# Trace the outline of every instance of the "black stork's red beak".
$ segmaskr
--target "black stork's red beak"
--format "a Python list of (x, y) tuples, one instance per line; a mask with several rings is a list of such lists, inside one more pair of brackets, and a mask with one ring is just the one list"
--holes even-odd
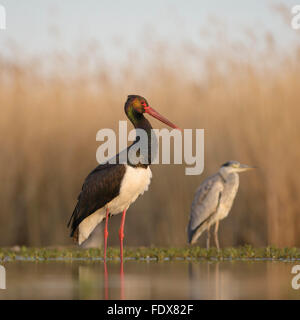
[(149, 106), (145, 106), (144, 108), (145, 112), (146, 113), (159, 120), (172, 128), (177, 129), (181, 131), (183, 130), (181, 129), (175, 125), (163, 116), (159, 114), (156, 110)]

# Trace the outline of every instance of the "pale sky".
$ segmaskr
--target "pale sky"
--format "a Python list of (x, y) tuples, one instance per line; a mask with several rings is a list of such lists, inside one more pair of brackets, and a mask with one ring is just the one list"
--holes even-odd
[(225, 23), (231, 39), (242, 37), (245, 29), (250, 30), (259, 36), (270, 30), (273, 33), (277, 42), (285, 44), (296, 37), (300, 38), (300, 31), (291, 30), (271, 7), (281, 2), (290, 9), (293, 5), (297, 4), (297, 0), (255, 0), (154, 0), (150, 1), (138, 0), (0, 0), (0, 4), (6, 8), (7, 26), (6, 30), (0, 30), (0, 53), (9, 55), (12, 51), (8, 49), (11, 43), (15, 44), (23, 50), (24, 54), (40, 54), (59, 50), (75, 54), (84, 46), (94, 40), (103, 46), (106, 54), (113, 59), (119, 59), (122, 55), (116, 48), (116, 43), (126, 48), (137, 50), (143, 50), (143, 43), (147, 43), (147, 37), (154, 39), (167, 39), (171, 43), (180, 45), (181, 41), (190, 42), (199, 45), (207, 45), (200, 35), (200, 29), (209, 28), (214, 24)]

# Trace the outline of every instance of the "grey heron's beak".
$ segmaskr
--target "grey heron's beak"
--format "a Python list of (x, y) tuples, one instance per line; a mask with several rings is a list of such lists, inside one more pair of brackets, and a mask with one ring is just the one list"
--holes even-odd
[(239, 168), (239, 172), (247, 171), (250, 170), (258, 168), (254, 166), (250, 166), (243, 164), (241, 164)]

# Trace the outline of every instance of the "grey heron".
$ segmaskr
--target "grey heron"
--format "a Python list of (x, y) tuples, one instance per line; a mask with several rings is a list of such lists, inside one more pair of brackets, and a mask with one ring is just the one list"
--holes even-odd
[(219, 250), (218, 230), (219, 226), (219, 221), (227, 217), (230, 211), (238, 190), (239, 184), (239, 175), (238, 173), (255, 168), (244, 164), (241, 164), (237, 161), (228, 161), (222, 165), (217, 173), (209, 177), (203, 181), (196, 191), (191, 207), (190, 218), (187, 231), (188, 233), (188, 239), (189, 243), (194, 244), (203, 232), (207, 229), (207, 249), (209, 248), (210, 242), (210, 227), (215, 224), (214, 237), (217, 249)]

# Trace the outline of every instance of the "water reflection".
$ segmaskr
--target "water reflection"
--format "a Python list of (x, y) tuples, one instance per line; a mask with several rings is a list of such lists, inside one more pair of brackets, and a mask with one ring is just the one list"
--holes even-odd
[[(190, 262), (188, 268), (189, 279), (190, 285), (190, 292), (189, 299), (197, 299), (201, 298), (206, 299), (206, 297), (210, 299), (231, 299), (230, 295), (231, 291), (227, 292), (227, 288), (230, 287), (230, 283), (234, 285), (235, 280), (227, 270), (222, 268), (220, 269), (221, 262), (207, 262), (202, 269), (202, 265), (198, 263), (194, 263)], [(226, 288), (226, 290), (223, 289)]]
[(114, 263), (101, 262), (96, 265), (95, 263), (79, 264), (78, 267), (78, 272), (73, 272), (73, 280), (76, 285), (77, 281), (79, 285), (79, 299), (102, 299), (106, 300), (113, 299), (119, 299), (123, 300), (126, 299), (125, 295), (125, 291), (124, 284), (125, 286), (124, 266), (123, 262), (120, 262), (119, 267), (119, 272), (117, 275), (116, 268), (119, 264), (114, 262)]
[[(108, 262), (104, 261), (104, 289), (105, 295), (104, 293), (105, 300), (109, 300), (109, 281), (108, 274), (107, 263)], [(120, 265), (120, 300), (125, 300), (124, 287), (124, 265), (123, 260), (121, 260)]]
[(109, 290), (108, 283), (108, 277), (107, 264), (105, 260), (104, 263), (104, 284), (105, 296), (105, 300), (108, 300), (109, 299), (109, 295), (108, 292), (109, 294), (108, 288)]
[(120, 265), (120, 299), (123, 300), (125, 299), (124, 286), (124, 269), (123, 260), (122, 258)]
[(300, 299), (300, 290), (292, 290), (291, 285), (291, 267), (297, 263), (275, 262), (207, 262), (201, 261), (187, 262), (183, 261), (167, 262), (149, 262), (125, 261), (124, 263), (109, 261), (105, 263), (97, 261), (56, 262), (15, 262), (5, 263), (7, 274), (7, 290), (0, 290), (0, 299)]

